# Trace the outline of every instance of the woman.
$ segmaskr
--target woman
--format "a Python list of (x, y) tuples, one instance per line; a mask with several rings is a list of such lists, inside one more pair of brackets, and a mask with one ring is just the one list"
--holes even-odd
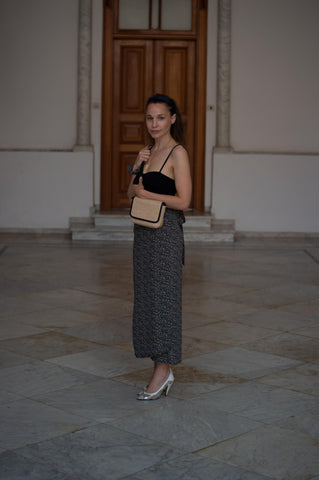
[(134, 281), (133, 339), (135, 354), (138, 358), (150, 357), (154, 363), (153, 375), (148, 385), (136, 396), (140, 400), (153, 400), (159, 398), (164, 391), (167, 395), (175, 378), (169, 365), (175, 365), (181, 362), (181, 349), (182, 267), (184, 255), (184, 245), (182, 225), (185, 221), (183, 212), (190, 206), (192, 187), (188, 155), (184, 145), (183, 127), (180, 113), (174, 100), (164, 95), (156, 94), (148, 99), (146, 106), (146, 126), (151, 143), (140, 151), (132, 169), (133, 175), (128, 190), (128, 198), (136, 197), (165, 201), (166, 207), (164, 222), (162, 228), (156, 229), (134, 225), (134, 245), (133, 249)]

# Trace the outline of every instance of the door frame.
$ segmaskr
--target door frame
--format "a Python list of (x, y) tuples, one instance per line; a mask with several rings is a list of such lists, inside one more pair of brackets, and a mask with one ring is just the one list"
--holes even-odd
[[(189, 37), (196, 41), (195, 117), (194, 148), (193, 197), (193, 210), (204, 212), (205, 159), (206, 117), (206, 88), (207, 66), (207, 0), (196, 0), (197, 17), (197, 35)], [(113, 68), (112, 64), (113, 48), (113, 2), (109, 0), (104, 0), (103, 9), (103, 56), (102, 79), (102, 107), (101, 130), (101, 196), (100, 200), (101, 210), (110, 210), (112, 206), (112, 141), (112, 100), (113, 96), (112, 87)], [(161, 39), (174, 39), (173, 35), (160, 34)], [(151, 38), (150, 35), (137, 35), (133, 38)], [(176, 39), (181, 40), (181, 36), (176, 34)], [(153, 38), (159, 38), (156, 34)], [(126, 36), (132, 38), (131, 34)], [(188, 37), (183, 34), (184, 39)]]

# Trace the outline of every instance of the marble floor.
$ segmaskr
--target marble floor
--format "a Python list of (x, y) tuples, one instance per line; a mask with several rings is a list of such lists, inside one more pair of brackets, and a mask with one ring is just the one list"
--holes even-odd
[(168, 396), (153, 402), (138, 402), (135, 395), (149, 378), (152, 365), (148, 359), (139, 360), (134, 357), (131, 342), (131, 316), (133, 301), (131, 244), (74, 244), (62, 237), (1, 236), (0, 240), (1, 288), (0, 359), (0, 480), (271, 480), (319, 480), (319, 243), (315, 241), (240, 241), (232, 245), (187, 244), (184, 276), (183, 319), (183, 362), (174, 369), (176, 380)]

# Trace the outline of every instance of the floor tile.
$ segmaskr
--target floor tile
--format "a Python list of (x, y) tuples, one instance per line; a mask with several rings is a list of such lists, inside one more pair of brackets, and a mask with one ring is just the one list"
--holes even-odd
[[(217, 351), (222, 350), (228, 347), (230, 345), (213, 341), (208, 341), (203, 338), (196, 338), (196, 335), (190, 336), (189, 332), (186, 328), (183, 333), (185, 332), (185, 335), (183, 335), (182, 346), (182, 358), (184, 359), (189, 358), (200, 355), (205, 353)], [(197, 328), (189, 330), (193, 331), (197, 332)], [(205, 339), (209, 338), (207, 335)]]
[(32, 363), (28, 363), (21, 365), (0, 370), (0, 380), (1, 388), (10, 392), (27, 397), (30, 397), (48, 392), (65, 388), (69, 386), (89, 383), (97, 380), (98, 377), (84, 372), (80, 372), (76, 370), (63, 367), (46, 362), (36, 361)]
[(296, 432), (296, 431), (310, 436), (318, 440), (319, 438), (319, 415), (311, 414), (310, 412), (306, 412), (306, 413), (298, 415), (293, 415), (283, 420), (276, 422), (276, 426), (282, 428)]
[(236, 345), (244, 344), (260, 338), (271, 337), (277, 333), (273, 330), (252, 326), (248, 326), (229, 321), (221, 321), (203, 326), (184, 330), (183, 335), (203, 339), (211, 338), (215, 341), (223, 344)]
[[(99, 283), (95, 284), (89, 283), (85, 284), (85, 278), (81, 286), (77, 286), (76, 289), (79, 290), (84, 291), (88, 293), (95, 294), (103, 296), (112, 297), (123, 299), (128, 299), (133, 300), (134, 291), (133, 284), (131, 280), (128, 276), (124, 281), (117, 276), (116, 278), (116, 282), (114, 282), (114, 277), (109, 281), (103, 281), (103, 283)], [(106, 266), (107, 271), (110, 272), (110, 265), (112, 266), (112, 262), (111, 264)]]
[(223, 389), (217, 390), (192, 399), (188, 402), (197, 405), (198, 409), (205, 408), (209, 406), (214, 407), (222, 411), (248, 418), (255, 421), (266, 423), (273, 423), (287, 418), (291, 416), (302, 415), (306, 413), (319, 414), (319, 403), (317, 398), (313, 396), (260, 384), (253, 382), (246, 382), (246, 383), (231, 385)]
[(28, 363), (33, 363), (36, 361), (35, 360), (29, 357), (19, 354), (11, 352), (0, 347), (0, 369), (21, 365)]
[(317, 324), (315, 325), (310, 325), (310, 326), (295, 330), (294, 333), (300, 335), (308, 336), (312, 338), (319, 338), (319, 325)]
[[(77, 310), (77, 306), (75, 304), (73, 308), (69, 307), (45, 308), (39, 312), (26, 313), (13, 317), (22, 323), (29, 326), (40, 327), (43, 329), (49, 329), (51, 330), (78, 327), (81, 325), (88, 325), (96, 322), (99, 320), (104, 320), (104, 313), (99, 316)], [(41, 333), (39, 332), (33, 332), (30, 334), (37, 333)], [(27, 335), (18, 335), (22, 337)]]
[(260, 309), (252, 313), (235, 317), (232, 321), (247, 325), (248, 325), (281, 331), (289, 331), (304, 327), (310, 326), (314, 324), (314, 320), (304, 315), (299, 315), (301, 314), (275, 309)]
[(156, 442), (151, 442), (140, 436), (121, 431), (108, 425), (98, 425), (75, 433), (63, 436), (18, 450), (18, 453), (29, 458), (43, 462), (49, 466), (81, 479), (90, 480), (117, 480), (158, 463), (167, 461), (180, 455), (179, 451)]
[(281, 310), (282, 310), (301, 314), (319, 320), (319, 299), (305, 302), (292, 303), (281, 307), (280, 306)]
[(201, 355), (184, 361), (185, 365), (192, 366), (213, 372), (217, 372), (237, 376), (242, 378), (251, 379), (261, 377), (271, 373), (280, 371), (287, 368), (299, 365), (300, 362), (282, 357), (245, 349), (247, 348), (231, 347), (224, 350)]
[(226, 275), (222, 270), (220, 273), (218, 282), (232, 286), (238, 286), (250, 290), (256, 290), (270, 287), (275, 285), (279, 285), (282, 283), (282, 279), (275, 276), (271, 274), (264, 275), (266, 274), (260, 275), (258, 271), (254, 272), (250, 271), (246, 272), (240, 272), (237, 268), (233, 268), (233, 271)]
[(25, 445), (40, 442), (60, 435), (67, 432), (73, 432), (87, 427), (91, 422), (87, 419), (67, 413), (55, 408), (28, 399), (24, 399), (0, 407), (1, 434), (0, 447), (8, 449), (15, 449)]
[(264, 376), (258, 380), (261, 383), (280, 387), (313, 395), (319, 396), (319, 364), (312, 363), (308, 363), (297, 367), (285, 370), (276, 374)]
[(0, 298), (0, 318), (1, 322), (6, 321), (10, 318), (19, 315), (23, 315), (27, 313), (39, 312), (45, 309), (45, 307), (37, 302), (33, 299), (22, 297), (16, 297), (8, 297)]
[(100, 381), (78, 386), (76, 386), (35, 397), (32, 399), (70, 413), (103, 423), (112, 421), (142, 411), (147, 408), (144, 403), (136, 401), (136, 396), (139, 390), (135, 387), (116, 382), (109, 380), (100, 380)]
[(314, 360), (319, 359), (319, 338), (311, 338), (306, 336), (290, 333), (282, 333), (272, 337), (264, 338), (245, 345), (247, 349), (265, 353), (293, 359), (305, 362), (309, 362)]
[(15, 394), (11, 392), (5, 391), (2, 387), (0, 390), (0, 405), (3, 405), (11, 403), (16, 401), (22, 399), (22, 396), (20, 395)]
[(27, 479), (38, 480), (72, 480), (72, 478), (51, 468), (23, 457), (13, 452), (4, 452), (0, 457), (0, 476), (1, 480), (23, 480)]
[(217, 318), (208, 317), (204, 314), (191, 312), (188, 312), (183, 309), (182, 324), (183, 329), (191, 328), (203, 325), (206, 325), (215, 321), (219, 321), (219, 319)]
[(280, 307), (288, 304), (314, 300), (318, 298), (319, 294), (319, 286), (310, 284), (296, 283), (288, 283), (242, 294), (239, 296), (234, 296), (233, 301), (237, 301), (249, 305), (256, 307)]
[(307, 480), (318, 474), (319, 470), (319, 447), (317, 442), (309, 436), (271, 426), (266, 426), (236, 438), (226, 441), (221, 444), (210, 447), (200, 453), (210, 457), (241, 466), (242, 468), (262, 474), (278, 480)]
[(168, 462), (159, 464), (136, 474), (134, 480), (169, 480), (173, 479), (186, 480), (266, 480), (271, 478), (251, 472), (245, 470), (223, 462), (209, 458), (205, 458), (190, 454), (182, 456)]
[(160, 442), (190, 453), (194, 451), (238, 435), (258, 427), (261, 423), (246, 418), (224, 413), (216, 408), (213, 404), (208, 404), (198, 406), (195, 402), (189, 401), (180, 402), (175, 400), (162, 398), (157, 408), (116, 421), (111, 424), (116, 427), (132, 433), (137, 432), (144, 437), (156, 441)]
[(122, 317), (115, 319), (104, 320), (86, 325), (64, 329), (62, 333), (75, 337), (88, 340), (91, 342), (96, 342), (105, 345), (111, 345), (128, 342), (132, 340), (132, 320), (130, 316)]
[(183, 312), (204, 315), (212, 319), (212, 321), (221, 320), (227, 317), (231, 314), (233, 315), (237, 315), (249, 313), (255, 311), (255, 308), (251, 306), (220, 299), (209, 298), (207, 299), (198, 299), (194, 300), (191, 304), (183, 306)]
[(76, 305), (76, 310), (82, 312), (92, 315), (95, 315), (99, 317), (103, 317), (104, 320), (108, 320), (122, 318), (132, 314), (133, 309), (133, 305), (132, 301), (121, 298), (106, 298), (100, 297), (99, 300), (94, 303), (84, 304), (80, 304)]
[(52, 290), (31, 294), (25, 297), (30, 301), (36, 302), (41, 305), (44, 305), (48, 307), (72, 307), (76, 304), (79, 309), (82, 305), (86, 305), (92, 303), (100, 303), (100, 297), (96, 295), (83, 292), (78, 290), (70, 289), (58, 289), (56, 290)]
[(187, 284), (184, 284), (183, 288), (183, 292), (184, 304), (187, 305), (191, 303), (195, 300), (199, 298), (221, 298), (226, 296), (230, 296), (243, 293), (249, 290), (240, 286), (230, 285), (223, 284), (215, 282), (196, 282), (195, 285), (193, 281)]
[[(33, 335), (44, 332), (44, 328), (37, 328), (31, 325), (27, 325), (22, 322), (17, 321), (12, 318), (10, 322), (0, 321), (0, 341), (3, 340), (13, 338), (18, 338), (22, 336)], [(25, 317), (25, 314), (22, 316)]]
[[(173, 369), (175, 380), (173, 386), (170, 391), (170, 397), (178, 398), (182, 399), (195, 397), (204, 393), (220, 389), (232, 384), (243, 382), (244, 380), (234, 376), (210, 372), (192, 367), (187, 366), (183, 364), (174, 367)], [(143, 388), (152, 374), (152, 369), (145, 370), (136, 371), (123, 375), (112, 378), (115, 380), (133, 386), (140, 390)]]
[(102, 344), (95, 343), (77, 338), (54, 331), (47, 332), (20, 338), (0, 341), (0, 347), (23, 355), (42, 360), (68, 355), (74, 353), (97, 349), (102, 347)]
[(77, 370), (106, 378), (111, 378), (115, 376), (129, 372), (139, 368), (147, 368), (152, 362), (148, 359), (135, 359), (132, 353), (123, 349), (107, 346), (109, 347), (100, 348), (96, 350), (87, 352), (64, 356), (59, 358), (48, 360), (51, 362), (58, 365), (68, 367)]

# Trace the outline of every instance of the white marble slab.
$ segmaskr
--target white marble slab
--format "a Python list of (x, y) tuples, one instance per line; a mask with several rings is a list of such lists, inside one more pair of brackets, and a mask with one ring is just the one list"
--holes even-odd
[(248, 382), (244, 383), (231, 385), (219, 390), (204, 394), (188, 401), (199, 409), (211, 406), (226, 412), (248, 418), (252, 420), (269, 424), (297, 415), (303, 415), (310, 412), (315, 415), (319, 415), (319, 403), (317, 398), (312, 396), (288, 390), (255, 383), (256, 382)]
[(280, 307), (288, 304), (314, 300), (318, 298), (319, 292), (319, 286), (310, 284), (288, 281), (282, 283), (282, 284), (242, 294), (233, 297), (233, 301), (245, 303), (247, 305), (258, 307)]
[(231, 315), (233, 316), (238, 315), (250, 313), (256, 310), (254, 307), (247, 305), (230, 301), (223, 299), (208, 298), (206, 299), (198, 298), (191, 303), (183, 305), (183, 311), (187, 313), (192, 313), (197, 314), (204, 315), (210, 318), (214, 321), (217, 319), (221, 320), (227, 318)]
[(204, 405), (199, 405), (192, 401), (172, 401), (172, 399), (161, 398), (157, 408), (119, 420), (112, 423), (116, 427), (129, 432), (138, 432), (146, 438), (163, 443), (182, 450), (189, 453), (220, 442), (248, 431), (256, 428), (261, 425), (260, 423), (246, 418), (224, 412), (208, 402)]
[(139, 390), (136, 387), (109, 380), (103, 380), (84, 385), (76, 386), (35, 397), (33, 399), (40, 402), (76, 415), (103, 423), (112, 421), (143, 411), (147, 408), (156, 408), (155, 402), (150, 406), (146, 406), (145, 403), (136, 401), (136, 396)]
[[(11, 352), (2, 347), (2, 349), (0, 346), (0, 371), (4, 368), (12, 367), (29, 363), (33, 363), (37, 361), (33, 359), (24, 355), (19, 354), (17, 353)], [(0, 344), (1, 346), (1, 341)]]
[(259, 352), (285, 357), (305, 362), (309, 362), (314, 360), (319, 359), (319, 338), (306, 336), (288, 332), (281, 332), (274, 336), (257, 340), (251, 343), (247, 343), (244, 347), (250, 350), (256, 350)]
[(183, 335), (203, 339), (212, 338), (216, 342), (232, 345), (241, 345), (261, 338), (274, 336), (277, 332), (273, 330), (259, 327), (245, 325), (227, 320), (228, 321), (222, 321), (216, 322), (203, 326), (201, 326), (184, 330)]
[[(44, 332), (46, 330), (43, 328), (38, 328), (31, 325), (26, 325), (23, 321), (19, 321), (16, 317), (9, 322), (0, 321), (0, 341), (3, 340), (13, 338), (17, 338), (22, 336), (33, 335)], [(20, 316), (25, 317), (25, 314)]]
[(85, 428), (93, 422), (85, 418), (66, 413), (61, 410), (27, 399), (23, 399), (7, 405), (0, 406), (0, 417), (1, 427), (0, 448), (15, 449), (28, 444), (37, 443), (63, 434), (67, 432), (73, 432)]
[(96, 376), (87, 373), (57, 365), (52, 364), (48, 362), (35, 361), (21, 365), (0, 370), (0, 383), (2, 388), (10, 392), (27, 397), (30, 397), (48, 392), (62, 389), (70, 386), (88, 383), (97, 380)]
[(177, 458), (168, 462), (158, 464), (150, 468), (138, 473), (133, 477), (127, 480), (170, 480), (174, 479), (183, 480), (269, 480), (270, 478), (253, 472), (247, 471), (241, 468), (215, 459), (205, 458), (195, 455), (189, 454)]
[(70, 476), (66, 477), (65, 474), (60, 472), (45, 465), (26, 458), (11, 451), (7, 451), (0, 455), (0, 478), (3, 480), (24, 480), (28, 479), (32, 480), (76, 480), (73, 476), (73, 479)]
[(314, 300), (310, 301), (297, 303), (292, 303), (288, 305), (284, 305), (280, 307), (282, 310), (297, 313), (319, 320), (319, 300)]
[(110, 346), (93, 351), (87, 352), (64, 356), (59, 358), (48, 360), (55, 364), (99, 376), (105, 378), (109, 378), (136, 370), (149, 367), (152, 363), (149, 359), (136, 359), (133, 353), (123, 349)]
[(130, 316), (126, 317), (122, 317), (115, 319), (110, 319), (97, 322), (86, 325), (71, 328), (63, 329), (63, 332), (68, 335), (78, 338), (88, 340), (91, 342), (95, 342), (106, 345), (112, 345), (122, 343), (128, 343), (132, 341), (132, 320)]
[(263, 475), (269, 475), (272, 479), (283, 480), (303, 480), (310, 479), (319, 472), (319, 447), (317, 442), (312, 438), (306, 435), (272, 426), (266, 426), (250, 432), (237, 438), (231, 439), (218, 445), (212, 446), (200, 453), (204, 455), (240, 466), (250, 471), (253, 471)]
[(276, 386), (312, 395), (319, 396), (319, 364), (313, 363), (307, 363), (298, 367), (285, 370), (276, 374), (266, 376), (259, 379), (258, 381), (265, 384)]
[(18, 453), (31, 459), (40, 461), (51, 467), (82, 480), (116, 480), (121, 479), (156, 464), (171, 460), (181, 454), (178, 450), (156, 442), (151, 442), (139, 435), (121, 431), (108, 425), (98, 425), (75, 433), (58, 437), (46, 442), (21, 449)]
[(184, 360), (184, 364), (214, 372), (218, 372), (243, 378), (250, 379), (261, 377), (271, 373), (280, 371), (287, 368), (299, 365), (301, 362), (274, 355), (247, 350), (239, 347), (232, 347), (223, 350), (198, 356), (193, 358)]
[(232, 321), (238, 322), (246, 325), (273, 329), (280, 331), (291, 331), (300, 328), (310, 326), (314, 324), (314, 320), (306, 316), (291, 312), (275, 309), (265, 309), (261, 308), (255, 312), (233, 318)]

